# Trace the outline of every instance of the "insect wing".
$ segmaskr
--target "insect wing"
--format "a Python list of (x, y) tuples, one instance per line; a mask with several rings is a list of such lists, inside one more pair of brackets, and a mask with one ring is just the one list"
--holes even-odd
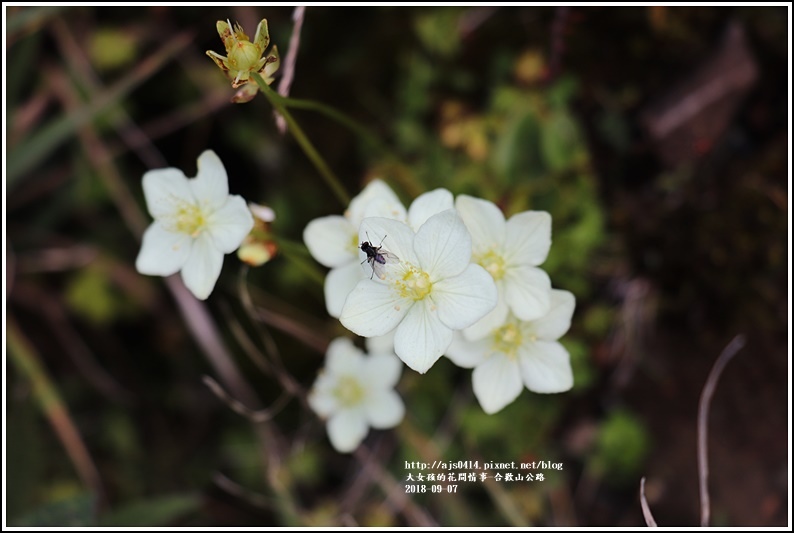
[(391, 252), (385, 251), (381, 251), (377, 253), (383, 260), (383, 264), (398, 264), (400, 261), (399, 257), (395, 254)]
[(400, 259), (397, 255), (387, 251), (379, 251), (371, 260), (372, 269), (377, 277), (384, 280), (386, 276), (385, 269), (386, 264), (387, 265), (400, 263)]

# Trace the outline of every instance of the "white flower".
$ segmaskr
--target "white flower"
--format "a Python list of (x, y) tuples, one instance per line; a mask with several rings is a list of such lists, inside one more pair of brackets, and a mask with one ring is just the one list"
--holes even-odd
[(141, 274), (168, 276), (180, 271), (185, 285), (197, 298), (204, 300), (209, 296), (220, 274), (224, 255), (237, 249), (255, 223), (243, 197), (229, 194), (227, 175), (223, 164), (213, 151), (207, 150), (198, 157), (198, 176), (188, 179), (181, 170), (174, 168), (157, 169), (147, 172), (143, 178), (143, 189), (148, 210), (155, 220), (144, 233), (142, 246), (136, 261), (136, 268)]
[(391, 353), (377, 351), (366, 357), (348, 338), (337, 338), (330, 343), (326, 356), (326, 364), (314, 384), (308, 398), (309, 405), (322, 418), (326, 420), (329, 439), (336, 450), (345, 453), (353, 451), (367, 435), (369, 427), (384, 429), (396, 426), (404, 418), (405, 408), (400, 396), (394, 391), (402, 370), (402, 363)]
[(461, 336), (456, 336), (445, 355), (460, 367), (474, 368), (472, 379), (474, 392), (485, 413), (494, 414), (517, 398), (525, 386), (531, 391), (539, 393), (555, 393), (569, 390), (573, 385), (573, 375), (567, 350), (557, 340), (569, 329), (575, 305), (575, 298), (571, 292), (552, 289), (549, 313), (535, 321), (522, 321), (511, 315), (504, 325), (491, 331), (487, 337), (476, 341), (467, 341)]
[(504, 324), (509, 311), (522, 320), (533, 320), (542, 316), (548, 311), (551, 283), (548, 275), (537, 266), (545, 261), (551, 245), (551, 215), (542, 211), (527, 211), (516, 214), (506, 221), (500, 209), (492, 202), (460, 194), (456, 200), (456, 208), (472, 236), (472, 261), (484, 267), (495, 280), (499, 296), (497, 305), (491, 313), (463, 333), (467, 339), (474, 340), (487, 335), (491, 330)]
[[(359, 248), (362, 241), (359, 237), (359, 228), (363, 219), (369, 217), (383, 217), (407, 222), (412, 228), (418, 228), (432, 215), (453, 207), (453, 198), (451, 193), (443, 188), (420, 195), (412, 204), (407, 212), (395, 193), (382, 180), (376, 179), (369, 183), (360, 194), (353, 199), (343, 216), (333, 215), (314, 219), (306, 227), (303, 234), (304, 241), (309, 251), (316, 260), (325, 266), (331, 268), (324, 282), (324, 295), (328, 313), (335, 318), (339, 318), (346, 298), (360, 280), (371, 274), (360, 265)], [(371, 240), (364, 236), (363, 240)], [(377, 240), (373, 245), (378, 246)]]
[(363, 270), (359, 267), (358, 250), (359, 246), (358, 231), (361, 221), (367, 216), (377, 216), (405, 220), (406, 210), (396, 195), (383, 181), (376, 179), (369, 183), (351, 202), (343, 216), (333, 215), (318, 218), (311, 221), (304, 230), (303, 239), (311, 255), (321, 264), (332, 269), (325, 278), (324, 291), (327, 310), (331, 316), (338, 318), (346, 297), (363, 275)]
[(451, 344), (453, 331), (469, 327), (495, 307), (497, 294), (493, 280), (483, 268), (471, 263), (471, 239), (465, 226), (453, 208), (429, 217), (416, 233), (404, 223), (384, 218), (366, 218), (361, 225), (359, 239), (365, 239), (367, 235), (378, 242), (383, 239), (383, 250), (399, 257), (399, 262), (383, 266), (383, 277), (366, 278), (360, 281), (348, 296), (339, 319), (344, 326), (361, 336), (370, 337), (383, 335), (395, 329), (395, 353), (411, 368), (421, 373), (426, 372)]

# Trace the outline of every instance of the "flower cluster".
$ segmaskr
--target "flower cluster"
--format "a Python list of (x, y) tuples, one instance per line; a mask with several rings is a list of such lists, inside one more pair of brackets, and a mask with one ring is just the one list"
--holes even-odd
[[(326, 422), (330, 442), (340, 452), (353, 452), (370, 430), (395, 427), (404, 418), (405, 406), (394, 390), (402, 371), (401, 361), (418, 373), (425, 373), (444, 355), (459, 366), (472, 369), (473, 390), (484, 411), (492, 415), (514, 401), (525, 387), (540, 393), (564, 392), (574, 385), (569, 354), (558, 341), (570, 327), (576, 299), (570, 292), (553, 289), (548, 275), (541, 268), (551, 247), (551, 215), (541, 211), (524, 211), (506, 220), (498, 206), (486, 200), (439, 189), (418, 196), (407, 209), (384, 181), (372, 180), (341, 215), (324, 216), (309, 222), (302, 236), (311, 255), (330, 270), (323, 285), (327, 311), (353, 333), (367, 338), (367, 355), (346, 338), (335, 338), (329, 345), (325, 363), (308, 396), (309, 406)], [(220, 275), (224, 255), (238, 249), (238, 258), (255, 267), (269, 261), (277, 251), (268, 226), (276, 215), (266, 207), (247, 204), (240, 196), (229, 195), (226, 171), (216, 154), (208, 149), (198, 158), (198, 176), (189, 179), (176, 168), (152, 170), (143, 175), (143, 186), (147, 207), (154, 220), (145, 233), (135, 267), (143, 274), (167, 276), (180, 272), (187, 288), (199, 299), (207, 299)], [(266, 19), (258, 25), (253, 43), (239, 25), (218, 21), (216, 26), (228, 56), (206, 51), (238, 90), (233, 102), (249, 102), (260, 88), (251, 78), (260, 74), (268, 85), (279, 65), (278, 50), (265, 54), (270, 42)]]
[(514, 400), (525, 386), (535, 392), (561, 392), (571, 388), (573, 381), (569, 355), (557, 340), (568, 330), (576, 301), (570, 292), (552, 289), (550, 278), (541, 268), (551, 246), (551, 216), (543, 211), (530, 211), (514, 214), (508, 221), (494, 203), (462, 194), (455, 199), (451, 193), (443, 188), (418, 196), (407, 211), (384, 182), (375, 179), (357, 196), (343, 216), (330, 216), (312, 220), (304, 231), (304, 240), (314, 258), (331, 269), (325, 281), (326, 304), (330, 314), (339, 318), (344, 327), (365, 338), (393, 333), (395, 354), (412, 369), (424, 374), (444, 353), (457, 365), (473, 369), (473, 389), (485, 412), (495, 413)]
[[(356, 334), (366, 337), (380, 336), (394, 331), (394, 352), (412, 369), (424, 373), (442, 356), (452, 341), (453, 332), (471, 326), (492, 310), (497, 302), (497, 289), (492, 279), (482, 267), (471, 262), (472, 240), (463, 221), (454, 208), (452, 193), (439, 189), (420, 195), (406, 211), (391, 189), (379, 180), (375, 180), (354, 198), (344, 216), (329, 216), (311, 221), (304, 232), (304, 239), (312, 255), (321, 263), (332, 268), (325, 282), (326, 303), (330, 313)], [(385, 253), (396, 259), (386, 264)]]

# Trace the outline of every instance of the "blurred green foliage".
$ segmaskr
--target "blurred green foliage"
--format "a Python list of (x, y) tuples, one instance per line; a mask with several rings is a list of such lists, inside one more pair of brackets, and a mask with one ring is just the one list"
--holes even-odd
[(643, 462), (647, 455), (651, 444), (650, 439), (642, 422), (629, 412), (621, 410), (612, 411), (599, 428), (592, 460), (592, 467), (597, 476), (604, 480), (608, 484), (621, 485), (629, 481), (635, 482), (641, 475), (641, 469)]

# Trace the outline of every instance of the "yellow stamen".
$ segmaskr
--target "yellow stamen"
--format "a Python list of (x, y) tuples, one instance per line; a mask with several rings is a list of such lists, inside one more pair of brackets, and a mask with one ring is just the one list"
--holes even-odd
[(505, 262), (503, 257), (493, 249), (492, 249), (482, 254), (476, 255), (475, 254), (474, 261), (484, 268), (490, 273), (494, 280), (499, 280), (503, 278), (505, 274)]
[(523, 332), (517, 323), (513, 322), (509, 323), (494, 331), (493, 336), (493, 351), (502, 353), (512, 358), (516, 357), (519, 348), (523, 341)]
[(365, 390), (357, 379), (351, 376), (343, 376), (338, 379), (337, 384), (332, 393), (339, 402), (341, 406), (348, 407), (352, 407), (361, 403), (365, 395)]
[(432, 284), (427, 273), (407, 264), (407, 268), (404, 271), (402, 278), (396, 280), (396, 284), (399, 294), (402, 298), (410, 298), (416, 301), (421, 300), (428, 296), (432, 290)]

